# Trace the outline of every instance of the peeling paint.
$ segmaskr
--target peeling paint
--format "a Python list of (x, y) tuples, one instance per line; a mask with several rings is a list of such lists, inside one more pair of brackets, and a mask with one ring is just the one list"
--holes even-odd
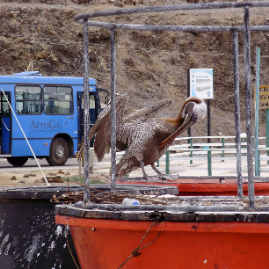
[(3, 254), (3, 250), (5, 246), (6, 242), (7, 243), (9, 239), (9, 234), (7, 234), (2, 241), (1, 245), (0, 246), (0, 254)]
[(58, 225), (55, 232), (56, 236), (56, 238), (57, 240), (59, 236), (62, 235), (63, 230), (61, 225)]
[(38, 233), (37, 235), (33, 237), (32, 244), (33, 245), (31, 245), (26, 249), (25, 254), (26, 254), (25, 257), (29, 263), (31, 262), (36, 251), (38, 247), (38, 244), (41, 238), (41, 235)]
[(11, 246), (11, 243), (7, 243), (9, 244), (7, 245), (5, 250), (4, 253), (6, 255), (8, 255), (9, 250)]
[[(55, 263), (51, 269), (56, 269), (57, 264)], [(59, 265), (59, 269), (61, 269), (62, 268), (60, 263)]]
[(49, 245), (49, 250), (53, 250), (56, 246), (56, 242), (54, 241), (52, 241), (50, 247)]

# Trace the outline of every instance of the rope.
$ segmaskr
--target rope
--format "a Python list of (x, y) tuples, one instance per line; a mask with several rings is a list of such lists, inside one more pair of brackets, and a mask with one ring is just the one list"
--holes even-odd
[(2, 87), (1, 89), (5, 97), (10, 109), (12, 112), (18, 124), (18, 125), (21, 130), (24, 137), (29, 147), (36, 162), (44, 178), (47, 185), (49, 186), (51, 185), (48, 181), (39, 163), (31, 146), (24, 132), (16, 115), (15, 114), (13, 109)]
[(67, 225), (65, 225), (65, 235), (67, 243), (68, 249), (70, 253), (75, 265), (77, 269), (81, 269), (80, 268), (76, 261), (71, 249), (68, 238), (67, 229)]
[(152, 223), (146, 232), (137, 248), (132, 250), (131, 255), (117, 268), (119, 269), (123, 267), (132, 257), (137, 257), (141, 255), (142, 253), (140, 251), (147, 247), (157, 240), (161, 233), (161, 230), (156, 237), (156, 238), (146, 245), (144, 247), (140, 248), (140, 247), (144, 240), (147, 235), (152, 227), (156, 224), (157, 221), (156, 221)]
[(10, 132), (10, 128), (9, 130), (5, 123), (2, 117), (1, 120), (1, 121), (8, 132)]

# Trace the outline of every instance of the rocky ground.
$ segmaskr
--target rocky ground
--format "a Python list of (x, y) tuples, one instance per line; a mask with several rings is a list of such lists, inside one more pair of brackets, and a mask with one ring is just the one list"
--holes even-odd
[[(18, 170), (14, 171), (5, 171), (0, 173), (0, 188), (5, 187), (26, 187), (36, 185), (45, 185), (47, 184), (41, 171), (37, 169), (33, 170), (26, 172), (25, 170), (23, 171)], [(50, 169), (51, 172), (47, 171), (43, 171), (49, 184), (55, 185), (60, 184), (73, 184), (77, 184), (81, 185), (83, 181), (83, 173), (80, 181), (79, 178), (78, 168), (68, 169), (54, 169)], [(107, 184), (111, 182), (109, 174), (103, 174), (97, 173), (99, 174), (90, 174), (90, 183), (95, 184), (103, 184), (101, 183)]]

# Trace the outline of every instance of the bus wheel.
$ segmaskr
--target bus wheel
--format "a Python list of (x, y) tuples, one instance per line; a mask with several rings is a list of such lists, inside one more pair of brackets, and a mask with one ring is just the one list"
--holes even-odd
[(66, 163), (69, 156), (69, 149), (68, 144), (65, 139), (58, 137), (53, 140), (50, 147), (50, 155), (46, 158), (48, 162), (51, 166), (61, 166), (65, 164)]
[(27, 162), (28, 158), (29, 157), (8, 157), (7, 160), (11, 165), (19, 167), (20, 166), (22, 166)]

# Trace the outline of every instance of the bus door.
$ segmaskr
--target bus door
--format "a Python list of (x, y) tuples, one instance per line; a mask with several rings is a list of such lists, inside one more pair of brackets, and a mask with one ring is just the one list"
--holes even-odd
[[(0, 132), (1, 138), (0, 136), (1, 144), (1, 154), (10, 154), (10, 150), (11, 132), (11, 112), (9, 108), (8, 103), (4, 94), (1, 92), (0, 98), (1, 96), (0, 105), (0, 112), (1, 128)], [(10, 103), (10, 92), (5, 92), (5, 93)]]
[[(83, 99), (84, 93), (82, 92), (78, 92), (78, 145), (80, 145), (84, 138), (84, 97)], [(98, 111), (99, 111), (96, 101), (96, 98), (95, 93), (89, 93), (90, 111), (90, 129), (95, 122), (98, 115)], [(92, 145), (92, 140), (91, 142), (91, 147)]]

